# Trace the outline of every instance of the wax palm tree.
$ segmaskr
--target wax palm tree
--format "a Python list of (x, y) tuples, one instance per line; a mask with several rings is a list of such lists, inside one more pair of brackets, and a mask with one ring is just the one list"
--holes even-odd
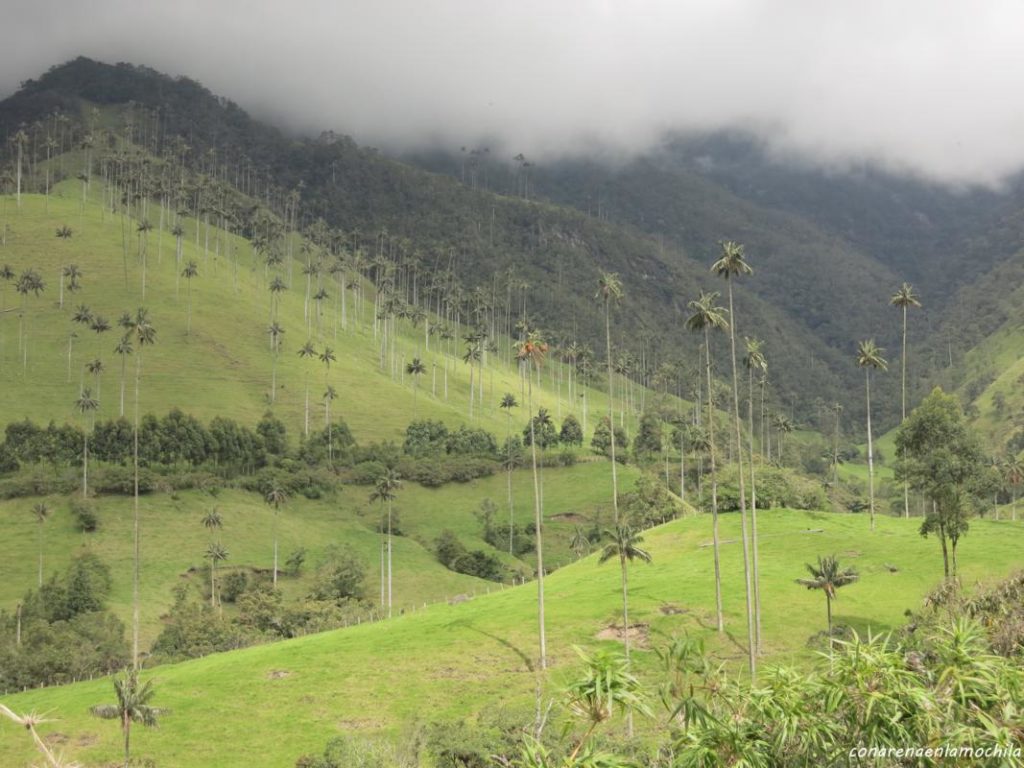
[(401, 485), (401, 477), (393, 468), (389, 468), (377, 480), (369, 499), (371, 503), (379, 501), (382, 506), (387, 505), (386, 539), (387, 593), (386, 601), (388, 613), (388, 619), (392, 617), (393, 594), (392, 589), (392, 538), (393, 502)]
[(160, 716), (168, 712), (150, 705), (155, 693), (151, 680), (140, 683), (137, 668), (127, 668), (121, 677), (113, 680), (114, 688), (117, 700), (117, 704), (99, 705), (91, 708), (92, 714), (103, 719), (119, 720), (124, 737), (124, 751), (125, 757), (124, 768), (130, 768), (130, 742), (131, 728), (133, 724), (140, 724), (147, 727), (156, 727)]
[(285, 332), (283, 327), (275, 321), (267, 329), (269, 334), (272, 353), (272, 380), (271, 403), (276, 402), (276, 370), (280, 345), (280, 340)]
[(873, 339), (859, 341), (857, 353), (857, 365), (865, 369), (866, 383), (867, 427), (868, 449), (869, 491), (870, 529), (874, 531), (875, 523), (874, 482), (873, 457), (873, 444), (871, 420), (871, 370), (887, 370), (887, 362), (881, 355), (884, 350), (877, 347)]
[(10, 143), (14, 145), (16, 150), (16, 205), (20, 210), (21, 204), (22, 171), (24, 147), (29, 141), (29, 137), (23, 129), (19, 128), (19, 130), (9, 139)]
[(32, 509), (33, 515), (37, 523), (38, 543), (38, 587), (41, 588), (43, 584), (43, 562), (44, 540), (44, 525), (49, 515), (49, 507), (44, 503), (40, 502), (35, 504)]
[(134, 557), (133, 578), (133, 667), (137, 669), (139, 665), (140, 604), (139, 589), (141, 562), (140, 544), (141, 540), (139, 504), (139, 423), (140, 417), (139, 400), (144, 347), (156, 344), (156, 330), (151, 321), (145, 308), (139, 308), (134, 316), (126, 315), (129, 336), (133, 337), (138, 347), (136, 358), (134, 416), (133, 435), (133, 528), (134, 540), (133, 553)]
[(476, 333), (471, 333), (464, 337), (467, 345), (462, 360), (470, 366), (469, 398), (469, 418), (472, 419), (473, 415), (473, 406), (475, 393), (474, 386), (474, 366), (478, 364), (482, 359), (482, 353), (480, 345), (481, 337)]
[(796, 583), (811, 589), (823, 590), (827, 604), (827, 618), (830, 658), (833, 650), (832, 623), (832, 613), (831, 602), (835, 599), (837, 590), (842, 587), (856, 582), (859, 578), (858, 572), (853, 567), (841, 568), (836, 556), (827, 556), (823, 558), (819, 555), (817, 566), (806, 563), (806, 567), (812, 578), (797, 579)]
[(746, 604), (748, 627), (748, 660), (752, 679), (756, 673), (756, 663), (757, 647), (755, 639), (753, 601), (753, 585), (748, 528), (742, 440), (741, 419), (739, 406), (738, 373), (735, 336), (736, 320), (733, 297), (733, 281), (738, 277), (752, 274), (752, 270), (745, 260), (743, 245), (730, 241), (720, 242), (721, 254), (711, 267), (711, 272), (726, 280), (729, 306), (729, 329), (731, 360), (733, 400), (733, 418), (735, 430), (736, 461), (737, 465), (741, 521), (741, 531), (744, 567)]
[(757, 653), (761, 653), (761, 620), (759, 582), (759, 563), (757, 513), (756, 480), (754, 445), (753, 382), (755, 370), (762, 376), (766, 375), (768, 364), (762, 349), (762, 341), (751, 338), (745, 338), (746, 353), (743, 362), (748, 372), (748, 405), (749, 437), (751, 533), (755, 639)]
[(273, 584), (276, 589), (278, 578), (278, 517), (280, 508), (286, 504), (288, 500), (288, 496), (286, 490), (275, 481), (265, 494), (264, 499), (267, 504), (273, 507), (274, 511), (273, 528)]
[(328, 385), (322, 397), (324, 402), (325, 410), (325, 427), (328, 433), (329, 461), (329, 466), (333, 461), (333, 427), (330, 420), (330, 408), (331, 404), (339, 395), (332, 385)]
[[(643, 537), (629, 526), (620, 524), (613, 529), (605, 532), (605, 536), (609, 539), (598, 558), (598, 565), (602, 564), (613, 558), (617, 558), (620, 564), (621, 576), (623, 628), (623, 637), (627, 669), (630, 662), (630, 654), (628, 606), (628, 565), (635, 560), (650, 563), (652, 558), (648, 551), (640, 547), (643, 542)], [(631, 739), (633, 734), (632, 711), (627, 712), (628, 735)]]
[(190, 260), (182, 271), (181, 276), (185, 278), (187, 282), (187, 325), (186, 336), (190, 335), (192, 308), (192, 304), (191, 283), (193, 278), (197, 277), (199, 273), (197, 264), (194, 260)]
[(513, 393), (505, 393), (500, 403), (500, 408), (506, 412), (507, 418), (507, 430), (506, 445), (508, 454), (506, 458), (507, 490), (509, 509), (509, 554), (513, 555), (514, 531), (514, 509), (512, 489), (513, 449), (511, 437), (512, 409), (519, 406)]
[(1010, 454), (1005, 459), (1002, 465), (1003, 476), (1006, 483), (1010, 488), (1012, 495), (1011, 520), (1016, 522), (1016, 509), (1018, 490), (1021, 484), (1024, 483), (1024, 463), (1018, 455)]
[(603, 302), (606, 325), (606, 362), (607, 366), (610, 439), (610, 450), (613, 497), (613, 519), (616, 526), (619, 522), (619, 516), (617, 492), (617, 466), (614, 421), (614, 407), (613, 364), (611, 353), (610, 326), (611, 307), (622, 299), (623, 295), (622, 283), (617, 273), (603, 272), (599, 279), (599, 286), (595, 298)]
[(227, 560), (230, 555), (220, 542), (211, 542), (207, 547), (205, 555), (205, 559), (210, 560), (211, 578), (211, 607), (215, 607), (216, 603), (216, 569), (218, 564)]
[(119, 416), (124, 417), (125, 386), (126, 380), (126, 360), (133, 352), (133, 347), (130, 335), (125, 334), (115, 347), (114, 352), (120, 356), (121, 360), (120, 399), (120, 405)]
[[(901, 309), (902, 315), (902, 341), (901, 364), (901, 425), (906, 419), (906, 372), (907, 350), (907, 316), (909, 308), (918, 308), (922, 306), (918, 296), (914, 293), (913, 288), (909, 283), (904, 282), (900, 288), (890, 297), (890, 304)], [(904, 479), (904, 517), (909, 519), (909, 483)]]
[(710, 330), (723, 330), (728, 327), (723, 308), (715, 304), (719, 296), (718, 292), (706, 293), (702, 291), (698, 299), (688, 303), (692, 313), (686, 321), (686, 327), (691, 331), (704, 333), (707, 389), (708, 422), (707, 426), (709, 462), (710, 462), (713, 536), (713, 551), (715, 578), (717, 630), (724, 632), (724, 620), (722, 602), (720, 565), (716, 462), (714, 438), (714, 412), (710, 348)]
[[(308, 438), (309, 432), (309, 372), (307, 367), (305, 374), (305, 399), (304, 422), (304, 437)], [(298, 356), (305, 361), (318, 356), (311, 341), (307, 341), (298, 351)]]
[[(75, 401), (74, 406), (83, 416), (88, 413), (93, 415), (99, 406), (99, 401), (91, 396), (91, 390), (85, 387), (80, 394), (79, 398)], [(88, 454), (89, 436), (93, 426), (91, 425), (83, 425), (84, 442), (83, 459), (83, 468), (82, 493), (83, 499), (88, 498)]]
[[(547, 664), (544, 583), (543, 548), (543, 515), (540, 491), (534, 419), (530, 418), (530, 428), (535, 517), (535, 539), (537, 562), (538, 610), (540, 658), (540, 669), (546, 669)], [(524, 339), (516, 343), (516, 359), (528, 366), (528, 412), (532, 414), (532, 384), (533, 378), (531, 369), (535, 366), (539, 371), (548, 350), (548, 345), (538, 331), (528, 331)]]
[(287, 290), (287, 286), (283, 280), (276, 275), (269, 285), (269, 289), (271, 293), (271, 317), (276, 318), (280, 300), (280, 294)]
[(101, 376), (105, 369), (104, 363), (98, 358), (86, 363), (86, 371), (93, 376), (94, 381), (97, 391), (97, 398), (100, 394)]
[(424, 373), (426, 369), (423, 363), (419, 357), (413, 357), (411, 361), (406, 365), (406, 373), (413, 377), (414, 398), (413, 417), (415, 420), (416, 408), (416, 404), (418, 392), (418, 381), (420, 376)]

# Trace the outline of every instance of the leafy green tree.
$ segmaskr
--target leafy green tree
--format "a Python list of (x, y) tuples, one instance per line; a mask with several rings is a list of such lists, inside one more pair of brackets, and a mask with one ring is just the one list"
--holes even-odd
[(512, 409), (518, 407), (518, 403), (513, 393), (505, 393), (500, 403), (500, 408), (506, 413), (507, 421), (506, 452), (505, 466), (507, 479), (507, 494), (509, 510), (509, 551), (510, 555), (514, 554), (514, 508), (512, 486), (512, 472), (514, 468), (513, 457), (513, 447), (511, 430), (512, 420)]
[(401, 478), (396, 470), (389, 468), (377, 479), (374, 489), (369, 498), (370, 502), (380, 501), (382, 505), (387, 505), (386, 543), (387, 591), (386, 603), (388, 611), (388, 618), (392, 617), (393, 596), (392, 563), (392, 536), (393, 514), (393, 502), (401, 485)]
[(885, 351), (877, 347), (873, 339), (859, 341), (857, 355), (857, 365), (865, 370), (866, 380), (866, 400), (869, 480), (869, 495), (870, 527), (873, 532), (875, 525), (874, 470), (874, 453), (871, 420), (871, 370), (887, 370), (887, 362), (881, 355)]
[(559, 442), (565, 445), (570, 445), (581, 446), (583, 442), (584, 436), (582, 428), (577, 418), (569, 413), (563, 421), (559, 434)]
[(836, 593), (839, 588), (856, 582), (859, 578), (858, 572), (853, 567), (841, 568), (836, 556), (827, 556), (823, 558), (819, 555), (817, 565), (805, 564), (811, 578), (796, 579), (797, 583), (806, 587), (811, 590), (820, 590), (825, 594), (827, 605), (827, 621), (830, 655), (833, 651), (832, 608), (832, 602), (836, 597)]
[(538, 442), (539, 448), (544, 449), (556, 445), (558, 441), (558, 435), (549, 411), (542, 407), (523, 430), (523, 444), (531, 447), (535, 438)]
[(91, 709), (92, 714), (103, 719), (115, 719), (120, 721), (124, 739), (125, 768), (130, 768), (130, 744), (131, 728), (133, 724), (140, 724), (146, 727), (157, 727), (158, 718), (168, 712), (149, 705), (155, 694), (152, 680), (140, 683), (138, 670), (134, 668), (127, 668), (121, 677), (114, 679), (113, 684), (117, 700), (116, 704), (98, 705)]
[(40, 502), (33, 505), (32, 512), (37, 524), (38, 538), (38, 585), (41, 589), (43, 585), (43, 562), (44, 540), (44, 525), (49, 515), (49, 507), (44, 503)]
[(729, 327), (722, 308), (715, 304), (719, 296), (718, 292), (706, 293), (702, 291), (698, 299), (688, 303), (692, 313), (686, 321), (686, 326), (689, 330), (702, 333), (704, 338), (707, 387), (707, 427), (711, 481), (713, 544), (713, 553), (715, 577), (717, 630), (724, 633), (724, 620), (722, 603), (719, 546), (718, 505), (718, 492), (714, 435), (714, 401), (711, 370), (710, 331), (715, 330), (723, 330)]
[[(904, 282), (900, 288), (890, 297), (890, 304), (899, 308), (902, 314), (902, 341), (901, 364), (901, 423), (906, 420), (907, 415), (906, 404), (906, 373), (907, 351), (907, 324), (908, 308), (920, 308), (922, 304), (909, 283)], [(908, 484), (904, 481), (904, 517), (909, 519), (909, 491)]]
[[(630, 629), (628, 607), (628, 565), (636, 560), (651, 563), (651, 554), (640, 546), (643, 542), (643, 537), (629, 526), (620, 524), (613, 529), (605, 532), (608, 542), (602, 550), (598, 560), (599, 565), (617, 557), (620, 565), (622, 596), (623, 638), (627, 671), (630, 664)], [(632, 711), (627, 709), (628, 736), (632, 739), (633, 733)]]
[(662, 448), (662, 429), (661, 422), (655, 414), (646, 411), (641, 417), (636, 437), (633, 444), (633, 449), (638, 462), (649, 461), (654, 457), (661, 454)]
[(897, 480), (906, 480), (914, 491), (924, 496), (930, 507), (921, 526), (921, 535), (936, 534), (941, 544), (945, 578), (956, 575), (956, 550), (959, 540), (968, 530), (968, 520), (973, 508), (988, 493), (986, 457), (978, 438), (967, 426), (956, 397), (935, 388), (910, 415), (897, 432), (896, 445), (899, 456), (896, 469)]
[(288, 503), (288, 495), (283, 486), (276, 482), (274, 482), (267, 491), (264, 498), (266, 503), (272, 506), (274, 510), (273, 533), (273, 586), (277, 588), (278, 574), (278, 516), (281, 507)]

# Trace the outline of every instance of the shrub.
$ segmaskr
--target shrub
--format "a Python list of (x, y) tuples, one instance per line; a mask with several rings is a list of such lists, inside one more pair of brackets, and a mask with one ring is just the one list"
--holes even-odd
[(569, 445), (581, 446), (584, 438), (582, 427), (574, 415), (570, 414), (563, 421), (559, 436), (559, 440), (562, 444)]
[(70, 502), (70, 512), (75, 521), (77, 529), (81, 532), (88, 533), (95, 532), (99, 526), (99, 519), (94, 505), (89, 501), (79, 498), (73, 498)]

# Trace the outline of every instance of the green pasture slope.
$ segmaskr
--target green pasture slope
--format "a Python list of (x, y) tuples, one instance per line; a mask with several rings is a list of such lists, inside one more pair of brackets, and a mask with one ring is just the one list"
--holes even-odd
[[(530, 584), (478, 596), (458, 605), (439, 604), (386, 621), (161, 667), (146, 674), (156, 679), (158, 704), (171, 710), (158, 730), (135, 731), (135, 753), (169, 766), (291, 766), (299, 755), (319, 750), (329, 737), (343, 731), (392, 732), (419, 718), (468, 716), (489, 705), (529, 703), (538, 679), (530, 664), (536, 656), (536, 588)], [(824, 598), (793, 583), (817, 555), (835, 553), (843, 563), (858, 567), (862, 580), (842, 590), (835, 606), (836, 621), (862, 632), (882, 632), (901, 625), (906, 610), (919, 608), (922, 595), (942, 577), (938, 542), (919, 537), (916, 522), (880, 516), (875, 534), (869, 533), (866, 516), (772, 510), (760, 515), (762, 590), (767, 662), (815, 663), (806, 641), (825, 624)], [(702, 635), (716, 655), (743, 669), (744, 641), (742, 574), (738, 516), (725, 514), (721, 525), (727, 634), (719, 639), (714, 631), (710, 519), (691, 516), (650, 531), (645, 536), (655, 562), (631, 570), (631, 618), (649, 625), (653, 644), (664, 634), (685, 630)], [(596, 647), (598, 633), (616, 620), (620, 609), (619, 573), (613, 563), (600, 567), (594, 554), (551, 575), (547, 581), (549, 647), (553, 664), (545, 683), (550, 697), (572, 676), (577, 662), (572, 646)], [(4, 703), (19, 711), (36, 710), (57, 719), (42, 728), (66, 754), (93, 766), (116, 760), (120, 747), (117, 725), (90, 717), (88, 708), (112, 697), (109, 679), (5, 697)], [(964, 583), (995, 579), (1021, 566), (1024, 524), (977, 520), (961, 545), (960, 560)], [(35, 757), (27, 737), (8, 723), (0, 724), (0, 765), (28, 765)], [(653, 653), (636, 653), (643, 676), (655, 679)]]

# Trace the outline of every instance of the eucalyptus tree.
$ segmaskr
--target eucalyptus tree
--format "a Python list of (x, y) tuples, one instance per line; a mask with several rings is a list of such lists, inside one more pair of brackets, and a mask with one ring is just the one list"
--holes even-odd
[(32, 512), (37, 524), (38, 540), (38, 587), (42, 589), (43, 583), (43, 562), (44, 540), (44, 525), (49, 515), (49, 507), (44, 503), (40, 502), (33, 505)]
[(264, 497), (265, 502), (274, 508), (273, 525), (272, 524), (273, 533), (273, 585), (276, 589), (278, 580), (278, 520), (280, 508), (286, 504), (288, 500), (288, 495), (286, 489), (276, 481), (273, 481), (266, 493)]
[(688, 306), (692, 313), (686, 321), (686, 326), (689, 330), (702, 333), (704, 338), (707, 387), (707, 424), (708, 448), (711, 482), (711, 489), (713, 540), (713, 553), (715, 577), (716, 607), (717, 630), (724, 633), (724, 621), (721, 588), (721, 571), (720, 567), (717, 480), (714, 434), (714, 401), (712, 383), (710, 345), (710, 331), (715, 330), (723, 330), (729, 326), (724, 314), (725, 309), (715, 304), (719, 296), (718, 292), (706, 293), (702, 291), (698, 299), (689, 302)]
[(512, 409), (519, 406), (513, 393), (505, 393), (500, 403), (500, 408), (506, 412), (507, 418), (507, 432), (506, 441), (507, 455), (506, 459), (507, 491), (509, 510), (509, 553), (513, 556), (514, 532), (514, 509), (512, 487), (513, 453), (513, 447), (511, 427), (512, 423)]
[(124, 768), (129, 768), (131, 762), (130, 739), (132, 725), (137, 723), (147, 727), (156, 727), (159, 716), (167, 712), (149, 705), (155, 693), (152, 680), (147, 681), (143, 684), (139, 681), (137, 668), (127, 668), (121, 678), (114, 678), (113, 683), (117, 700), (115, 704), (93, 706), (90, 710), (92, 714), (100, 718), (120, 721), (124, 739)]
[[(629, 635), (630, 629), (628, 609), (628, 565), (636, 560), (649, 563), (652, 559), (651, 554), (640, 546), (644, 538), (627, 524), (621, 524), (604, 533), (609, 540), (602, 550), (598, 560), (599, 565), (613, 558), (619, 559), (621, 578), (623, 630), (623, 639), (627, 669), (630, 662), (630, 646)], [(627, 723), (628, 737), (633, 738), (633, 726), (632, 711), (627, 709)]]
[[(906, 372), (907, 350), (907, 322), (908, 308), (918, 308), (922, 306), (918, 296), (914, 293), (913, 288), (909, 283), (904, 282), (901, 286), (890, 298), (890, 304), (901, 309), (902, 317), (902, 340), (901, 363), (901, 423), (907, 419), (906, 404)], [(909, 519), (909, 486), (905, 480), (903, 489), (904, 493), (904, 517)]]
[(401, 477), (394, 468), (388, 468), (377, 480), (369, 499), (371, 503), (379, 501), (382, 506), (387, 505), (386, 537), (387, 595), (386, 603), (388, 614), (388, 619), (392, 617), (393, 596), (392, 561), (392, 539), (393, 503), (401, 484)]
[(742, 543), (746, 594), (746, 604), (748, 627), (748, 660), (752, 679), (756, 674), (757, 644), (755, 640), (753, 601), (753, 580), (747, 519), (747, 509), (743, 460), (743, 453), (735, 334), (736, 322), (733, 295), (733, 281), (738, 277), (752, 274), (752, 270), (745, 260), (744, 245), (730, 241), (720, 242), (721, 252), (710, 271), (726, 280), (729, 306), (729, 329), (732, 377), (733, 411), (735, 434), (736, 460), (738, 475)]
[(827, 620), (830, 660), (833, 652), (832, 602), (836, 597), (836, 592), (840, 588), (856, 582), (859, 578), (858, 572), (852, 567), (842, 568), (835, 556), (827, 556), (823, 558), (819, 555), (817, 565), (805, 564), (811, 578), (796, 579), (797, 583), (811, 590), (821, 590), (826, 597), (827, 611)]
[[(540, 660), (540, 669), (546, 669), (547, 659), (545, 610), (543, 550), (543, 514), (539, 480), (535, 428), (535, 421), (532, 417), (529, 422), (534, 493), (535, 529), (535, 540), (537, 563), (538, 611)], [(528, 331), (524, 339), (516, 343), (516, 356), (518, 361), (539, 370), (548, 351), (548, 345), (538, 331)], [(528, 371), (528, 412), (533, 414), (532, 391), (533, 377)]]
[(612, 304), (620, 301), (623, 295), (622, 283), (617, 273), (603, 272), (600, 277), (598, 291), (595, 297), (603, 303), (605, 316), (606, 334), (606, 357), (608, 384), (608, 406), (610, 434), (610, 450), (613, 498), (613, 517), (615, 525), (619, 525), (619, 517), (617, 483), (617, 470), (616, 447), (614, 423), (614, 408), (613, 363), (611, 353), (610, 320)]
[(186, 279), (187, 287), (187, 321), (186, 336), (190, 335), (192, 310), (192, 291), (191, 287), (192, 279), (198, 276), (199, 272), (197, 263), (193, 260), (189, 260), (180, 275)]
[(271, 403), (276, 402), (276, 371), (280, 347), (281, 338), (285, 333), (284, 329), (279, 323), (275, 321), (268, 327), (267, 331), (269, 335), (272, 355), (272, 380)]
[(755, 638), (758, 653), (761, 653), (761, 608), (760, 601), (756, 482), (754, 441), (753, 376), (756, 369), (762, 376), (766, 375), (768, 364), (762, 349), (762, 341), (751, 338), (745, 338), (746, 353), (743, 360), (748, 372), (748, 409), (749, 431), (750, 493), (751, 525), (751, 536)]
[[(309, 372), (307, 365), (304, 377), (305, 383), (304, 420), (304, 437), (308, 438), (309, 432)], [(300, 358), (305, 361), (317, 357), (317, 353), (311, 341), (307, 340), (307, 342), (299, 349), (297, 353)]]
[[(74, 403), (75, 408), (84, 418), (87, 413), (94, 419), (94, 415), (99, 406), (99, 400), (92, 397), (90, 388), (86, 388), (81, 391), (79, 398)], [(85, 500), (88, 496), (88, 485), (89, 437), (93, 424), (83, 425), (84, 442), (83, 453), (82, 496)]]
[(870, 529), (874, 531), (875, 523), (873, 441), (871, 419), (871, 370), (887, 370), (887, 362), (882, 356), (884, 350), (877, 347), (873, 339), (859, 341), (856, 359), (858, 366), (865, 370), (866, 380), (866, 406), (868, 453)]
[(137, 670), (139, 666), (140, 600), (139, 590), (141, 565), (141, 541), (139, 499), (139, 434), (140, 412), (139, 404), (144, 348), (156, 343), (156, 330), (150, 319), (146, 309), (139, 307), (134, 316), (127, 316), (129, 326), (127, 334), (133, 338), (138, 348), (136, 359), (134, 403), (133, 444), (133, 602), (132, 652), (133, 666)]

